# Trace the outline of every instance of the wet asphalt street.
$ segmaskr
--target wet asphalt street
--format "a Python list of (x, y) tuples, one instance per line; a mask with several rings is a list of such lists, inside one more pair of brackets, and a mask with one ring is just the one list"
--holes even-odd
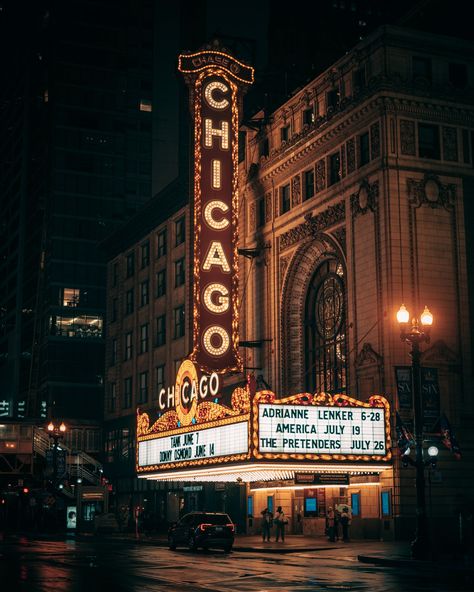
[(171, 551), (151, 545), (138, 545), (130, 542), (105, 540), (93, 541), (35, 541), (20, 537), (15, 540), (7, 540), (0, 544), (0, 589), (9, 592), (24, 590), (44, 592), (54, 591), (89, 592), (151, 591), (272, 592), (364, 591), (377, 592), (439, 592), (473, 590), (472, 583), (466, 577), (441, 568), (434, 573), (432, 567), (405, 568), (372, 566), (358, 562), (356, 551), (350, 548), (279, 554), (248, 552), (234, 552), (229, 555), (216, 551)]

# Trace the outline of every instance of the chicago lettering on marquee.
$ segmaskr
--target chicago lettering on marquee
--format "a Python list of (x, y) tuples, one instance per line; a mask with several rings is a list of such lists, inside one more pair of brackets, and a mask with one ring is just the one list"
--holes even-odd
[[(241, 386), (233, 385), (227, 405), (222, 402), (222, 387), (219, 376), (215, 373), (206, 376), (189, 360), (184, 360), (178, 370), (174, 387), (160, 391), (160, 412), (156, 420), (151, 423), (149, 414), (137, 408), (137, 438), (136, 461), (137, 473), (150, 473), (190, 466), (204, 466), (248, 460), (250, 445), (250, 399), (251, 385), (250, 381)], [(168, 404), (163, 413), (162, 405)]]
[(244, 85), (253, 83), (253, 68), (243, 64), (223, 52), (206, 50), (193, 54), (184, 54), (179, 57), (179, 70), (184, 73), (192, 95), (195, 146), (194, 151), (194, 193), (193, 350), (190, 358), (203, 370), (221, 373), (241, 370), (242, 364), (238, 349), (238, 261), (237, 250), (238, 210), (238, 145), (239, 103)]

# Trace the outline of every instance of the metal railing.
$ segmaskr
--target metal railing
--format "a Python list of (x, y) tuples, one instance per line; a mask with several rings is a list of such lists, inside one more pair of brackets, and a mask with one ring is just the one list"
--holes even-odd
[[(102, 471), (103, 473), (102, 464), (91, 456), (82, 451), (73, 451), (61, 442), (57, 447), (66, 452), (66, 470), (70, 477), (80, 478), (88, 482), (93, 485), (99, 485), (101, 481)], [(33, 451), (46, 458), (46, 452), (51, 449), (51, 440), (47, 434), (41, 429), (35, 427), (33, 439)]]

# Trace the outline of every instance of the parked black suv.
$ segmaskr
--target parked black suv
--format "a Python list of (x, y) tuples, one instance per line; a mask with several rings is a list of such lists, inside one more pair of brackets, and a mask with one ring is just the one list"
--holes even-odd
[(205, 548), (221, 548), (226, 552), (231, 552), (234, 540), (235, 527), (230, 517), (226, 513), (193, 512), (184, 516), (176, 523), (169, 528), (168, 535), (169, 548), (174, 551), (177, 546), (185, 546), (194, 551), (200, 547)]

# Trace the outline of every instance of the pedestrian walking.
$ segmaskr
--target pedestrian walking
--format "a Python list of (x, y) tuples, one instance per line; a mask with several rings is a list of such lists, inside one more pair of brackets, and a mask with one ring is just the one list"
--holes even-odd
[(335, 542), (335, 513), (332, 507), (333, 506), (329, 506), (327, 513), (326, 519), (327, 521), (328, 537), (330, 542)]
[(262, 518), (261, 524), (262, 532), (262, 538), (264, 543), (267, 539), (270, 543), (270, 535), (271, 529), (273, 525), (273, 516), (272, 511), (271, 513), (267, 507), (261, 512)]
[(344, 507), (342, 511), (340, 520), (342, 528), (342, 533), (344, 543), (349, 541), (349, 535), (348, 537), (350, 523), (351, 523), (350, 515), (348, 507)]
[(283, 543), (285, 539), (285, 525), (289, 523), (284, 513), (281, 506), (278, 506), (277, 511), (274, 518), (274, 522), (276, 527), (276, 542), (279, 542), (280, 535)]

